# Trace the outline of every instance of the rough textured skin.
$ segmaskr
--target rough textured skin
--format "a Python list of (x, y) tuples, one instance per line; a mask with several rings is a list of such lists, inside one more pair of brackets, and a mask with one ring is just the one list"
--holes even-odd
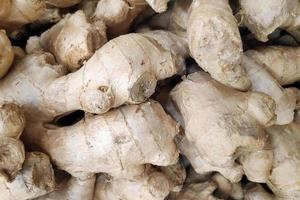
[(110, 37), (114, 37), (127, 33), (132, 23), (137, 16), (147, 8), (147, 2), (144, 0), (102, 0), (98, 2), (94, 15), (97, 19), (103, 20), (106, 25), (107, 25), (109, 34)]
[(0, 30), (0, 50), (1, 48), (0, 55), (0, 79), (4, 76), (5, 76), (8, 71), (10, 69), (12, 62), (13, 64), (14, 54), (13, 49), (11, 45), (11, 43), (5, 32), (6, 31)]
[(42, 16), (46, 8), (46, 5), (45, 0), (10, 0), (10, 5), (6, 4), (6, 10), (7, 10), (4, 16), (0, 17), (0, 27), (4, 27), (10, 30), (14, 30), (18, 28), (23, 25), (30, 23), (36, 20), (41, 16)]
[(58, 7), (63, 8), (72, 6), (77, 4), (81, 2), (81, 0), (46, 0), (47, 4), (48, 4)]
[(217, 189), (217, 185), (212, 181), (206, 181), (208, 182), (197, 183), (193, 183), (185, 187), (175, 199), (176, 200), (222, 200), (218, 198), (214, 196), (213, 197), (213, 192)]
[(18, 173), (15, 179), (9, 182), (3, 179), (0, 180), (0, 184), (1, 198), (9, 200), (23, 200), (32, 199), (43, 195), (47, 193), (53, 191), (55, 183), (53, 171), (51, 164), (48, 157), (44, 154), (39, 152), (32, 152), (30, 153), (26, 153), (26, 157), (25, 161), (23, 165), (23, 169)]
[(239, 157), (244, 151), (251, 151), (263, 148), (267, 137), (263, 128), (272, 125), (276, 121), (275, 108), (275, 102), (268, 96), (262, 93), (254, 92), (240, 92), (225, 86), (215, 81), (207, 74), (203, 72), (190, 74), (190, 75), (172, 90), (171, 96), (183, 117), (185, 125), (185, 129), (186, 139), (178, 142), (179, 148), (188, 155), (186, 155), (191, 162), (195, 170), (200, 174), (213, 171), (217, 171), (232, 182), (238, 182), (243, 174), (243, 170), (241, 165), (235, 163), (235, 159)]
[[(242, 162), (243, 166), (246, 161), (249, 168), (245, 172), (248, 177), (249, 174), (252, 175), (248, 178), (252, 181), (266, 183), (276, 196), (277, 199), (287, 199), (294, 200), (299, 199), (300, 195), (300, 185), (299, 181), (300, 177), (300, 154), (298, 150), (299, 149), (300, 135), (300, 124), (299, 115), (296, 115), (295, 121), (287, 125), (281, 126), (276, 125), (268, 128), (267, 131), (270, 136), (270, 143), (267, 149), (255, 153), (249, 158), (245, 157), (247, 158)], [(255, 168), (251, 167), (255, 164)]]
[(273, 154), (272, 147), (267, 145), (264, 149), (256, 151), (246, 153), (240, 156), (239, 161), (243, 167), (243, 169), (248, 180), (259, 183), (264, 183), (269, 179), (270, 171), (271, 167), (272, 169), (273, 158)]
[[(52, 120), (54, 116), (79, 109), (92, 113), (105, 113), (110, 109), (125, 104), (137, 104), (143, 102), (154, 93), (155, 88), (157, 81), (165, 79), (183, 71), (184, 67), (182, 62), (187, 53), (185, 46), (185, 42), (172, 33), (161, 31), (144, 34), (127, 34), (111, 40), (100, 49), (77, 71), (64, 76), (65, 70), (62, 66), (56, 65), (52, 56), (48, 53), (41, 52), (33, 54), (27, 56), (13, 68), (9, 75), (0, 81), (0, 101), (11, 101), (23, 106), (30, 119), (36, 118), (39, 120)], [(165, 37), (170, 38), (166, 41), (155, 40)], [(12, 90), (16, 91), (13, 93), (9, 92)], [(159, 33), (159, 37), (155, 36)]]
[(106, 34), (106, 28), (102, 21), (97, 21), (92, 24), (87, 21), (85, 14), (81, 11), (77, 11), (76, 13), (67, 15), (55, 25), (41, 35), (40, 43), (42, 48), (46, 51), (51, 52), (59, 63), (67, 67), (69, 71), (73, 71), (77, 69), (82, 66), (83, 62), (91, 57), (95, 51), (103, 45), (107, 41)]
[(55, 190), (52, 192), (44, 196), (40, 197), (34, 200), (93, 200), (95, 181), (97, 176), (93, 175), (92, 176), (85, 179), (83, 179), (72, 177), (69, 179), (64, 180), (56, 186)]
[(275, 197), (266, 191), (264, 189), (261, 185), (258, 184), (253, 187), (249, 188), (248, 187), (245, 191), (245, 200), (275, 200)]
[(295, 200), (300, 198), (300, 160), (299, 144), (300, 142), (300, 119), (298, 122), (299, 116), (298, 114), (296, 121), (288, 125), (282, 126), (274, 126), (267, 129), (267, 130), (270, 135), (271, 143), (273, 151), (273, 164), (269, 178), (267, 182), (268, 185), (278, 198), (288, 199)]
[(9, 180), (13, 179), (16, 174), (22, 167), (25, 157), (25, 153), (23, 143), (18, 139), (20, 136), (25, 126), (25, 117), (23, 112), (17, 105), (7, 103), (0, 105), (0, 177)]
[(294, 115), (294, 111), (296, 107), (296, 103), (297, 99), (296, 94), (293, 90), (289, 89), (285, 89), (281, 87), (281, 86), (275, 78), (273, 78), (271, 74), (265, 69), (263, 65), (259, 65), (256, 61), (249, 57), (245, 55), (243, 58), (242, 64), (246, 70), (247, 73), (252, 83), (251, 88), (252, 91), (262, 92), (271, 96), (276, 103), (276, 108), (275, 113), (277, 116), (276, 124), (281, 125), (287, 124), (293, 121)]
[(299, 24), (299, 11), (300, 5), (298, 0), (262, 0), (259, 4), (255, 1), (251, 0), (239, 0), (241, 8), (238, 15), (241, 21), (241, 24), (247, 27), (255, 36), (258, 40), (263, 41), (268, 41), (268, 35), (273, 32), (277, 28), (293, 29), (298, 28)]
[(54, 127), (45, 128), (37, 123), (27, 126), (25, 137), (26, 141), (41, 147), (51, 158), (58, 167), (76, 176), (82, 173), (95, 173), (104, 172), (114, 176), (128, 176), (128, 174), (139, 174), (144, 168), (144, 164), (149, 163), (160, 166), (165, 166), (175, 164), (178, 158), (178, 152), (175, 144), (173, 140), (178, 131), (178, 125), (164, 111), (158, 102), (151, 101), (138, 105), (130, 105), (118, 108), (102, 115), (96, 116), (88, 116), (76, 124), (72, 126), (60, 128)]
[(170, 0), (145, 0), (151, 7), (155, 11), (159, 13), (163, 12), (167, 10), (167, 5)]
[(299, 58), (300, 51), (299, 47), (275, 46), (269, 46), (267, 47), (263, 47), (252, 50), (246, 51), (245, 53), (248, 57), (253, 59), (257, 63), (262, 66), (282, 85), (288, 85), (300, 80), (300, 56)]
[(25, 126), (25, 116), (21, 108), (13, 104), (7, 103), (3, 103), (5, 104), (0, 104), (0, 137), (9, 137), (17, 139), (19, 138)]
[(190, 12), (188, 20), (187, 32), (189, 47), (193, 58), (194, 58), (201, 68), (208, 72), (214, 79), (228, 86), (241, 90), (247, 90), (250, 86), (251, 82), (246, 75), (244, 68), (241, 66), (242, 52), (242, 43), (237, 23), (233, 15), (227, 0), (220, 0), (216, 1), (206, 0), (194, 0), (190, 8)]
[(101, 175), (97, 178), (97, 182), (96, 184), (94, 200), (120, 200), (118, 199), (127, 200), (164, 200), (171, 190), (172, 186), (171, 180), (163, 173), (157, 171), (153, 169), (146, 169), (143, 173), (137, 176), (129, 178), (116, 178), (110, 177), (106, 175)]
[(8, 181), (14, 178), (19, 170), (21, 169), (25, 158), (25, 152), (23, 144), (20, 140), (12, 138), (6, 137), (0, 137), (0, 179), (3, 179)]

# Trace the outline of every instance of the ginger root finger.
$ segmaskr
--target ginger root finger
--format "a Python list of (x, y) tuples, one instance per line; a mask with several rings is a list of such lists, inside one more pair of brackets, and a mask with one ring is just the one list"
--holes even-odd
[(144, 164), (148, 163), (160, 166), (165, 166), (175, 164), (178, 158), (178, 152), (175, 144), (173, 140), (178, 131), (178, 126), (175, 121), (168, 116), (157, 102), (151, 101), (137, 105), (127, 105), (98, 116), (89, 116), (72, 126), (59, 128), (55, 127), (46, 128), (38, 123), (28, 124), (24, 137), (27, 143), (36, 145), (43, 149), (51, 158), (56, 166), (66, 171), (74, 176), (78, 176), (82, 173), (98, 173), (103, 172), (114, 176), (122, 177), (137, 174), (144, 170)]
[(173, 89), (171, 93), (171, 97), (175, 103), (184, 119), (186, 139), (178, 142), (179, 148), (189, 154), (187, 156), (194, 165), (195, 170), (200, 174), (213, 171), (217, 171), (232, 182), (238, 182), (241, 178), (243, 174), (242, 166), (234, 161), (243, 151), (250, 151), (263, 148), (267, 139), (267, 135), (264, 130), (264, 127), (273, 125), (276, 120), (275, 109), (275, 102), (268, 96), (262, 93), (252, 92), (240, 92), (225, 86), (215, 81), (207, 74), (203, 72), (199, 72), (191, 74)]
[(237, 23), (232, 13), (232, 11), (227, 0), (212, 1), (210, 0), (194, 0), (190, 8), (190, 11), (188, 19), (187, 33), (189, 48), (192, 56), (203, 70), (208, 72), (216, 80), (228, 86), (241, 90), (246, 90), (250, 87), (251, 83), (246, 74), (245, 69), (241, 66), (242, 52), (243, 54), (242, 43)]
[(32, 199), (43, 195), (50, 192), (54, 189), (55, 183), (53, 171), (52, 166), (49, 159), (47, 155), (39, 152), (29, 152), (31, 153), (26, 153), (26, 157), (22, 169), (13, 180), (9, 182), (4, 179), (0, 180), (0, 184), (1, 198), (5, 199), (16, 200), (23, 200)]

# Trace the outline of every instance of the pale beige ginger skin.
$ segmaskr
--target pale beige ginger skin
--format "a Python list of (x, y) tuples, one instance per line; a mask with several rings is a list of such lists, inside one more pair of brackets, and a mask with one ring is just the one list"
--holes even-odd
[(257, 63), (262, 66), (282, 85), (286, 85), (294, 83), (300, 80), (300, 58), (299, 54), (300, 52), (300, 48), (296, 47), (278, 46), (268, 46), (264, 47), (261, 47), (253, 50), (249, 50), (245, 52), (246, 55)]
[(295, 200), (300, 198), (300, 154), (299, 150), (300, 136), (300, 126), (299, 115), (296, 115), (295, 122), (290, 123), (289, 125), (281, 126), (273, 126), (267, 129), (267, 130), (270, 135), (271, 144), (273, 151), (273, 163), (270, 175), (267, 184), (276, 196), (278, 198)]
[(4, 104), (0, 104), (0, 137), (12, 137), (10, 138), (18, 139), (23, 131), (23, 130), (25, 126), (25, 116), (21, 108), (16, 105), (9, 103), (2, 103)]
[(96, 9), (94, 13), (94, 18), (101, 20), (103, 20), (106, 25), (108, 28), (108, 32), (110, 37), (114, 37), (127, 33), (132, 23), (136, 17), (146, 9), (148, 4), (145, 0), (100, 0), (97, 5)]
[(22, 167), (25, 157), (25, 152), (23, 144), (19, 139), (20, 136), (25, 126), (25, 117), (23, 112), (21, 108), (13, 104), (8, 103), (4, 103), (0, 105), (0, 174), (1, 178), (8, 180), (13, 179), (16, 174)]
[(47, 4), (55, 6), (55, 7), (64, 8), (73, 6), (81, 2), (83, 0), (45, 0)]
[(246, 74), (244, 69), (241, 65), (241, 61), (243, 52), (242, 47), (242, 43), (236, 20), (232, 14), (232, 11), (227, 0), (212, 1), (210, 0), (194, 0), (190, 8), (187, 29), (187, 35), (189, 47), (192, 56), (203, 70), (209, 73), (216, 80), (228, 86), (241, 90), (246, 90), (250, 87), (251, 83)]
[(2, 179), (8, 181), (14, 179), (18, 172), (22, 167), (22, 165), (25, 159), (25, 152), (23, 143), (20, 140), (8, 137), (0, 137), (0, 179)]
[(37, 52), (43, 51), (43, 48), (40, 41), (40, 37), (36, 36), (32, 36), (30, 37), (29, 37), (26, 43), (26, 45), (25, 50), (27, 54), (31, 54)]
[(288, 199), (295, 200), (300, 198), (300, 185), (299, 181), (300, 177), (300, 154), (298, 150), (299, 149), (300, 135), (300, 126), (299, 115), (295, 115), (295, 121), (287, 125), (280, 126), (278, 125), (267, 128), (267, 131), (270, 136), (270, 145), (267, 149), (256, 152), (251, 156), (246, 157), (241, 160), (242, 165), (246, 165), (244, 169), (248, 179), (257, 182), (266, 183), (276, 196), (279, 199)]
[(245, 191), (245, 200), (273, 200), (278, 199), (271, 194), (266, 191), (265, 190), (260, 184), (256, 184), (254, 187), (246, 188)]
[(173, 185), (172, 181), (172, 177), (165, 174), (152, 168), (147, 167), (144, 172), (139, 175), (133, 177), (127, 178), (118, 178), (110, 177), (105, 174), (98, 176), (96, 185), (95, 189), (95, 193), (94, 200), (120, 200), (118, 199), (127, 200), (164, 200), (167, 196), (172, 190)]
[(1, 48), (0, 55), (0, 79), (4, 77), (6, 75), (12, 64), (14, 59), (14, 53), (13, 48), (10, 41), (5, 32), (5, 31), (0, 29), (0, 50)]
[(244, 172), (248, 180), (254, 182), (260, 183), (264, 183), (269, 179), (270, 171), (271, 167), (272, 169), (273, 158), (273, 154), (272, 147), (268, 145), (266, 145), (264, 149), (247, 153), (247, 152), (240, 156), (239, 161), (243, 167)]
[[(11, 101), (23, 106), (27, 115), (29, 120), (36, 118), (39, 120), (51, 120), (56, 116), (71, 111), (80, 109), (92, 113), (105, 113), (110, 109), (125, 104), (137, 104), (145, 101), (154, 93), (157, 81), (168, 78), (183, 71), (185, 66), (183, 64), (183, 58), (187, 56), (186, 43), (174, 34), (164, 31), (158, 31), (142, 34), (127, 34), (111, 40), (98, 50), (95, 53), (78, 71), (65, 75), (66, 71), (64, 67), (56, 64), (52, 55), (48, 53), (38, 52), (26, 56), (22, 61), (18, 63), (4, 79), (0, 80), (0, 101)], [(164, 38), (170, 38), (167, 40), (161, 40)], [(16, 91), (13, 93), (9, 92), (12, 90)], [(17, 82), (21, 84), (14, 84)]]
[(46, 51), (51, 52), (59, 63), (67, 67), (69, 71), (74, 71), (81, 67), (84, 61), (90, 58), (97, 49), (107, 42), (106, 33), (106, 26), (100, 21), (95, 21), (94, 23), (90, 23), (85, 15), (82, 11), (77, 11), (76, 13), (67, 15), (61, 20), (56, 24), (42, 34), (40, 38), (40, 46)]
[[(5, 78), (0, 81), (1, 94), (0, 95), (0, 102), (13, 102), (17, 104), (22, 106), (24, 110), (28, 120), (32, 120), (36, 118), (40, 120), (52, 120), (55, 112), (47, 107), (43, 98), (42, 99), (44, 91), (41, 91), (41, 88), (45, 87), (57, 78), (66, 74), (66, 69), (60, 65), (56, 65), (54, 58), (51, 54), (39, 52), (34, 54), (28, 55), (14, 66), (9, 74)], [(9, 90), (14, 90), (17, 92), (12, 95), (7, 95)], [(19, 82), (21, 84), (15, 84)]]
[(241, 92), (225, 86), (212, 79), (209, 75), (203, 72), (198, 72), (189, 75), (171, 91), (171, 97), (184, 119), (186, 138), (177, 142), (179, 148), (192, 164), (197, 173), (201, 174), (213, 171), (217, 171), (232, 182), (238, 182), (244, 173), (241, 165), (234, 161), (244, 152), (254, 151), (263, 148), (267, 137), (264, 127), (273, 125), (276, 120), (275, 109), (275, 102), (266, 94), (255, 92)]
[(57, 184), (54, 191), (50, 193), (40, 197), (39, 197), (34, 200), (93, 200), (96, 176), (94, 175), (91, 176), (86, 178), (80, 178), (72, 177), (68, 179), (64, 179), (62, 182), (58, 183)]
[(3, 10), (5, 10), (6, 11), (2, 13), (0, 9), (0, 27), (4, 28), (8, 30), (15, 30), (26, 24), (33, 22), (43, 15), (43, 14), (46, 9), (46, 4), (45, 0), (9, 0), (11, 2), (8, 2), (8, 0), (4, 0), (2, 4), (2, 0), (1, 1), (0, 5), (3, 6)]
[(251, 91), (262, 92), (271, 96), (276, 103), (276, 108), (275, 113), (277, 116), (276, 124), (281, 125), (287, 124), (293, 121), (294, 115), (294, 110), (296, 109), (297, 97), (295, 91), (288, 89), (283, 89), (276, 79), (272, 77), (272, 75), (265, 69), (263, 65), (259, 65), (256, 61), (244, 54), (242, 64), (246, 70), (247, 73), (252, 83), (251, 87)]
[(154, 11), (159, 13), (163, 12), (167, 10), (167, 5), (170, 0), (145, 0), (150, 6)]
[(261, 1), (258, 5), (256, 1), (248, 0), (239, 0), (240, 5), (241, 9), (238, 14), (238, 18), (240, 18), (241, 25), (246, 26), (255, 36), (259, 40), (264, 42), (268, 40), (268, 35), (272, 33), (277, 28), (283, 28), (292, 31), (299, 28), (299, 17), (300, 5), (298, 0), (267, 0)]
[(32, 152), (26, 153), (26, 157), (21, 171), (19, 171), (16, 177), (10, 182), (3, 179), (0, 180), (0, 184), (1, 198), (11, 200), (22, 200), (33, 199), (43, 195), (50, 192), (54, 189), (55, 184), (55, 180), (53, 171), (52, 166), (49, 159), (47, 155), (39, 152)]
[(160, 104), (154, 101), (151, 101), (137, 105), (127, 105), (98, 116), (88, 116), (73, 126), (58, 128), (60, 127), (49, 127), (48, 129), (38, 123), (28, 124), (24, 137), (24, 139), (27, 143), (41, 147), (51, 158), (54, 164), (59, 168), (66, 171), (74, 176), (80, 176), (80, 174), (97, 173), (104, 172), (116, 177), (126, 177), (141, 173), (144, 169), (144, 164), (151, 164), (161, 166), (168, 166), (176, 163), (179, 155), (175, 144), (173, 140), (178, 131), (178, 125), (171, 117), (166, 114)]

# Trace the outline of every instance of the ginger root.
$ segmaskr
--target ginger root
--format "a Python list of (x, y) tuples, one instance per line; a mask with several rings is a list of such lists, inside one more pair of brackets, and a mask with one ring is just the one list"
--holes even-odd
[(244, 167), (245, 173), (250, 180), (257, 182), (266, 183), (276, 196), (276, 198), (283, 199), (299, 199), (300, 195), (300, 187), (299, 183), (300, 175), (299, 169), (300, 161), (300, 154), (298, 151), (298, 146), (300, 139), (300, 124), (299, 115), (296, 115), (295, 121), (287, 125), (280, 126), (278, 125), (267, 128), (267, 132), (269, 133), (270, 139), (269, 143), (266, 149), (256, 152), (252, 155), (244, 157), (241, 161), (241, 163)]
[(187, 32), (189, 47), (192, 56), (203, 70), (208, 72), (216, 80), (228, 86), (241, 90), (246, 90), (250, 87), (251, 83), (246, 74), (244, 69), (241, 65), (242, 57), (242, 43), (237, 23), (232, 13), (232, 11), (227, 0), (220, 0), (216, 1), (206, 0), (194, 0), (190, 8), (190, 11), (188, 19)]
[(34, 123), (28, 125), (24, 137), (26, 142), (41, 147), (51, 158), (56, 166), (66, 171), (74, 176), (80, 176), (81, 174), (98, 173), (102, 172), (107, 173), (115, 177), (126, 177), (141, 173), (144, 169), (144, 164), (151, 164), (161, 166), (165, 166), (175, 164), (178, 158), (178, 152), (175, 144), (173, 140), (178, 131), (178, 125), (168, 116), (157, 102), (151, 101), (137, 105), (130, 105), (118, 108), (102, 115), (94, 116), (88, 116), (73, 126), (63, 127), (53, 127), (45, 128), (42, 124)]
[(35, 199), (36, 200), (93, 200), (94, 193), (94, 189), (96, 177), (97, 176), (93, 175), (84, 179), (80, 178), (72, 177), (67, 179), (63, 179), (60, 183), (58, 183), (54, 191), (45, 195)]
[[(105, 113), (110, 109), (125, 104), (137, 104), (145, 101), (154, 93), (157, 81), (165, 79), (182, 72), (185, 68), (184, 59), (187, 55), (186, 43), (180, 38), (174, 34), (164, 31), (156, 31), (142, 34), (127, 34), (111, 40), (101, 48), (77, 71), (66, 75), (66, 69), (60, 65), (55, 64), (53, 56), (48, 53), (39, 52), (28, 55), (12, 69), (12, 70), (4, 79), (0, 80), (0, 101), (11, 101), (23, 106), (29, 119), (37, 118), (37, 120), (51, 120), (56, 116), (71, 111), (80, 109), (92, 113)], [(11, 89), (16, 92), (10, 93)], [(127, 51), (129, 47), (132, 51)], [(21, 84), (14, 84), (18, 82)]]
[(300, 5), (298, 0), (271, 0), (265, 1), (258, 5), (256, 1), (250, 0), (239, 0), (240, 5), (241, 9), (237, 15), (240, 20), (240, 24), (247, 27), (255, 36), (259, 40), (264, 42), (268, 40), (268, 35), (272, 33), (277, 28), (283, 28), (289, 31), (293, 31), (299, 28), (299, 15)]
[(81, 67), (84, 61), (90, 58), (96, 50), (102, 46), (107, 40), (106, 35), (106, 28), (104, 24), (100, 21), (96, 21), (93, 23), (89, 23), (85, 15), (82, 11), (78, 11), (71, 15), (67, 15), (50, 29), (46, 31), (41, 35), (39, 43), (43, 50), (50, 52), (53, 54), (58, 62), (59, 63), (67, 67), (69, 71), (74, 71)]
[(4, 28), (7, 30), (11, 30), (9, 31), (15, 30), (26, 24), (33, 22), (36, 20), (41, 16), (42, 16), (46, 9), (46, 4), (45, 0), (1, 0), (0, 7), (0, 27)]
[(5, 103), (0, 106), (0, 173), (0, 177), (6, 180), (10, 180), (14, 178), (16, 174), (22, 167), (25, 157), (25, 152), (23, 144), (20, 140), (18, 140), (25, 126), (25, 118), (24, 114), (20, 108), (13, 104)]
[[(126, 200), (164, 200), (165, 198), (171, 191), (173, 186), (172, 177), (166, 175), (162, 172), (157, 171), (150, 167), (147, 167), (143, 173), (137, 176), (129, 178), (116, 178), (110, 177), (106, 175), (100, 175), (97, 180), (95, 191), (95, 195), (94, 200), (103, 200), (101, 199), (110, 200), (115, 200), (119, 199)], [(182, 172), (176, 171), (180, 173)]]
[(98, 2), (97, 7), (94, 13), (94, 17), (99, 20), (103, 20), (106, 25), (108, 28), (109, 35), (110, 37), (114, 37), (127, 33), (132, 23), (137, 16), (147, 8), (147, 2), (144, 0), (102, 0)]
[(265, 68), (281, 85), (286, 85), (294, 83), (300, 80), (300, 69), (299, 65), (300, 61), (299, 55), (300, 51), (299, 47), (275, 46), (266, 46), (268, 47), (263, 47), (252, 50), (246, 51), (245, 53), (248, 57), (252, 59), (261, 66)]
[(277, 117), (276, 124), (281, 125), (287, 124), (293, 121), (294, 115), (294, 111), (296, 108), (297, 99), (296, 92), (288, 88), (286, 89), (282, 88), (275, 78), (272, 77), (264, 67), (265, 66), (257, 64), (256, 60), (250, 58), (245, 55), (242, 62), (252, 83), (251, 88), (252, 91), (256, 91), (265, 93), (271, 96), (276, 103), (275, 113)]
[(1, 48), (0, 55), (0, 79), (6, 75), (11, 66), (13, 62), (14, 56), (13, 47), (12, 49), (11, 43), (5, 32), (6, 31), (0, 30), (0, 50)]
[(23, 200), (32, 199), (43, 195), (50, 192), (54, 189), (55, 183), (53, 171), (52, 166), (49, 159), (47, 155), (39, 152), (32, 152), (26, 153), (26, 157), (21, 171), (19, 171), (16, 177), (10, 182), (1, 178), (0, 182), (0, 186), (1, 196), (2, 199), (17, 200)]
[(273, 125), (276, 120), (275, 109), (275, 102), (268, 96), (262, 93), (254, 92), (240, 92), (225, 86), (215, 81), (204, 72), (192, 73), (171, 91), (171, 96), (183, 117), (185, 125), (185, 133), (186, 137), (178, 141), (179, 149), (188, 157), (197, 173), (205, 173), (213, 171), (217, 171), (232, 182), (238, 182), (241, 178), (243, 174), (242, 166), (235, 162), (235, 159), (239, 157), (245, 151), (253, 151), (264, 147), (267, 136), (263, 128)]

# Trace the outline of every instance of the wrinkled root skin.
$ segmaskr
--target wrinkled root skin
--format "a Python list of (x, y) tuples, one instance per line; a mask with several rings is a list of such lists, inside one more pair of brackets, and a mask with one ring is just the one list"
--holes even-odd
[[(156, 31), (145, 34), (127, 34), (111, 40), (101, 48), (77, 71), (66, 75), (66, 68), (56, 64), (54, 58), (50, 53), (38, 52), (28, 55), (12, 69), (8, 76), (0, 81), (0, 101), (6, 101), (15, 102), (19, 105), (22, 105), (29, 120), (48, 121), (61, 114), (80, 109), (87, 112), (101, 114), (106, 112), (112, 108), (118, 107), (124, 104), (137, 104), (143, 102), (154, 93), (157, 81), (162, 80), (182, 72), (185, 66), (183, 61), (187, 54), (186, 43), (174, 34), (164, 31)], [(170, 38), (166, 41), (162, 41), (157, 38)], [(9, 92), (12, 90), (16, 91), (13, 93)], [(128, 48), (133, 49), (128, 52)], [(159, 34), (160, 37), (155, 36)]]
[(110, 177), (106, 175), (102, 175), (98, 176), (95, 191), (95, 195), (94, 200), (100, 200), (104, 199), (107, 200), (115, 200), (119, 199), (126, 200), (164, 200), (171, 190), (172, 184), (168, 177), (164, 173), (156, 171), (153, 169), (146, 169), (142, 174), (131, 178), (118, 178)]
[(212, 1), (210, 0), (194, 0), (190, 8), (188, 20), (187, 33), (188, 42), (191, 55), (202, 69), (210, 74), (213, 78), (221, 83), (239, 90), (246, 90), (250, 87), (251, 83), (245, 72), (244, 68), (241, 66), (242, 52), (242, 43), (237, 23), (233, 15), (227, 0)]
[(144, 164), (148, 163), (160, 166), (165, 166), (175, 164), (178, 158), (178, 152), (175, 144), (173, 140), (178, 131), (178, 124), (165, 113), (159, 103), (151, 101), (137, 105), (130, 105), (118, 108), (102, 115), (94, 116), (89, 116), (72, 126), (68, 127), (48, 129), (37, 123), (29, 124), (25, 132), (25, 141), (39, 146), (46, 151), (55, 164), (60, 168), (76, 176), (82, 173), (97, 173), (104, 172), (114, 176), (130, 176), (126, 174), (138, 174), (144, 170)]
[(10, 183), (5, 180), (0, 180), (0, 184), (1, 198), (5, 199), (14, 200), (22, 200), (33, 199), (43, 195), (50, 192), (54, 189), (55, 185), (55, 180), (53, 171), (52, 166), (49, 159), (47, 155), (39, 152), (32, 152), (26, 153), (26, 157), (21, 171), (19, 171), (17, 175)]
[(264, 127), (273, 125), (276, 121), (275, 108), (275, 102), (268, 96), (262, 93), (252, 92), (240, 92), (225, 86), (215, 81), (207, 74), (203, 72), (198, 72), (189, 75), (171, 91), (171, 97), (182, 115), (184, 120), (186, 138), (181, 138), (177, 143), (182, 152), (186, 155), (193, 165), (195, 170), (201, 174), (213, 171), (217, 171), (232, 182), (238, 182), (241, 178), (243, 174), (242, 166), (236, 163), (235, 159), (239, 157), (244, 151), (252, 151), (263, 148), (267, 139), (267, 135), (264, 130)]
[(281, 85), (285, 85), (292, 84), (300, 80), (300, 69), (299, 65), (300, 61), (299, 55), (300, 51), (300, 47), (277, 46), (270, 46), (266, 47), (261, 47), (253, 50), (249, 50), (244, 53), (258, 64), (266, 69)]
[(299, 25), (298, 18), (300, 5), (298, 0), (268, 0), (261, 4), (257, 4), (255, 1), (247, 0), (239, 0), (241, 8), (237, 16), (240, 20), (240, 24), (247, 27), (255, 36), (259, 40), (264, 42), (268, 41), (268, 35), (272, 33), (277, 28), (292, 29), (296, 29)]

